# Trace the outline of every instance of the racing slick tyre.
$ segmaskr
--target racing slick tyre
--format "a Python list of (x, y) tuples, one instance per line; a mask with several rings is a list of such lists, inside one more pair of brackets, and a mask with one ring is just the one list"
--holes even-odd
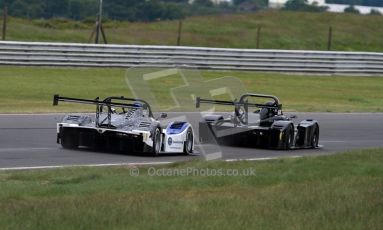
[(192, 153), (193, 151), (193, 144), (194, 138), (193, 133), (191, 128), (188, 128), (186, 135), (186, 141), (185, 139), (183, 153), (188, 155)]
[(320, 126), (316, 125), (314, 131), (314, 133), (311, 140), (311, 148), (315, 148), (318, 147), (319, 139), (319, 127)]
[(294, 137), (294, 130), (291, 125), (285, 130), (285, 134), (284, 138), (285, 142), (284, 149), (287, 150), (291, 149), (293, 145)]
[(63, 129), (61, 135), (61, 144), (63, 148), (70, 149), (74, 149), (78, 148), (79, 142), (78, 132), (75, 130), (71, 130)]
[(153, 141), (152, 152), (153, 156), (158, 156), (160, 152), (161, 148), (161, 132), (159, 128), (156, 128), (153, 135)]

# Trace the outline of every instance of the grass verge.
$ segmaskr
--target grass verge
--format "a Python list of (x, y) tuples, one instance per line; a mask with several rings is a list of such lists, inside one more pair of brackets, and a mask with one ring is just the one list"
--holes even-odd
[[(115, 96), (132, 96), (132, 92), (126, 81), (126, 77), (131, 78), (126, 69), (109, 68), (59, 68), (37, 67), (10, 67), (2, 66), (0, 70), (0, 113), (16, 113), (94, 111), (94, 108), (82, 105), (64, 104), (57, 107), (52, 107), (52, 96), (56, 94), (73, 97), (88, 98)], [(227, 76), (237, 78), (241, 81), (245, 91), (267, 94), (272, 94), (278, 96), (287, 111), (324, 112), (383, 112), (383, 77), (321, 76), (289, 75), (271, 73), (215, 71), (200, 71), (204, 81), (212, 80)], [(172, 75), (150, 84), (150, 90), (144, 93), (155, 95), (159, 106), (153, 106), (155, 110), (166, 110), (175, 105), (171, 96), (171, 88), (182, 86), (183, 83), (179, 75)], [(182, 105), (184, 110), (195, 111), (194, 104)], [(134, 86), (136, 92), (144, 90)]]
[[(269, 49), (293, 49), (326, 50), (329, 26), (333, 27), (333, 41), (332, 50), (351, 51), (383, 51), (382, 34), (383, 17), (379, 16), (329, 13), (288, 12), (284, 11), (263, 11), (263, 12), (208, 16), (191, 17), (184, 20), (181, 42), (182, 45), (191, 46), (243, 48), (256, 48), (257, 27), (262, 26), (260, 48)], [(7, 35), (7, 40), (72, 42), (87, 43), (94, 24), (85, 23), (61, 19), (43, 20), (27, 20), (15, 18), (10, 18)], [(165, 45), (176, 45), (178, 21), (165, 21), (149, 23), (135, 23), (108, 21), (104, 25), (109, 44), (142, 44)]]
[[(197, 161), (161, 166), (139, 168), (140, 176), (130, 176), (130, 167), (104, 168), (71, 168), (51, 170), (19, 171), (0, 172), (0, 228), (5, 229), (76, 229), (80, 228), (91, 229), (119, 228), (140, 229), (178, 229), (182, 228), (193, 229), (381, 229), (383, 225), (381, 218), (383, 214), (383, 149), (357, 151), (327, 156), (307, 157), (296, 159), (282, 159), (259, 162), (227, 162), (215, 161), (209, 162)], [(237, 170), (254, 169), (256, 174), (252, 176), (204, 176), (191, 173), (186, 176), (151, 176), (155, 170), (159, 171), (163, 170), (175, 172), (190, 169), (197, 170)]]

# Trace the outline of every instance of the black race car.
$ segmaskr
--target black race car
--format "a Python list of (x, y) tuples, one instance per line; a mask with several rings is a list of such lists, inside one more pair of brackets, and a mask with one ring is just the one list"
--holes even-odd
[(201, 103), (205, 103), (234, 106), (234, 113), (227, 114), (217, 113), (204, 116), (204, 120), (199, 123), (199, 137), (201, 143), (217, 143), (223, 145), (229, 145), (278, 149), (307, 148), (317, 148), (319, 139), (319, 125), (317, 121), (309, 119), (302, 121), (296, 126), (291, 119), (295, 116), (289, 117), (283, 115), (282, 106), (277, 97), (271, 95), (255, 94), (248, 93), (241, 96), (239, 100), (232, 101), (212, 100), (197, 98), (195, 107), (199, 108)]

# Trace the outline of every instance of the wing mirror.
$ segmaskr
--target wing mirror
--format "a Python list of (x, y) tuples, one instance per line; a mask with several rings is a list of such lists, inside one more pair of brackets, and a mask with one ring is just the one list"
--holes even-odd
[(289, 118), (292, 119), (296, 119), (297, 117), (297, 115), (290, 115)]

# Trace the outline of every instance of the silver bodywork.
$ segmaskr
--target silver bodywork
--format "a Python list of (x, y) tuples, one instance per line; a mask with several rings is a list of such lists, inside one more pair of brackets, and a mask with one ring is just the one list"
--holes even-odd
[[(109, 97), (102, 102), (83, 99), (67, 98), (60, 97), (57, 95), (54, 99), (54, 105), (61, 101), (77, 102), (97, 105), (96, 115), (92, 116), (85, 114), (70, 114), (65, 116), (61, 122), (57, 124), (57, 142), (62, 144), (64, 148), (69, 147), (77, 147), (82, 146), (100, 148), (109, 148), (121, 151), (127, 150), (137, 152), (152, 152), (153, 148), (158, 147), (158, 152), (187, 153), (191, 153), (194, 149), (194, 134), (192, 126), (186, 122), (171, 122), (164, 128), (161, 127), (160, 121), (154, 118), (149, 105), (142, 100), (134, 99), (129, 99), (121, 97), (117, 100), (134, 101), (133, 104), (114, 103)], [(114, 104), (118, 108), (113, 108)], [(117, 113), (116, 109), (120, 110)]]

